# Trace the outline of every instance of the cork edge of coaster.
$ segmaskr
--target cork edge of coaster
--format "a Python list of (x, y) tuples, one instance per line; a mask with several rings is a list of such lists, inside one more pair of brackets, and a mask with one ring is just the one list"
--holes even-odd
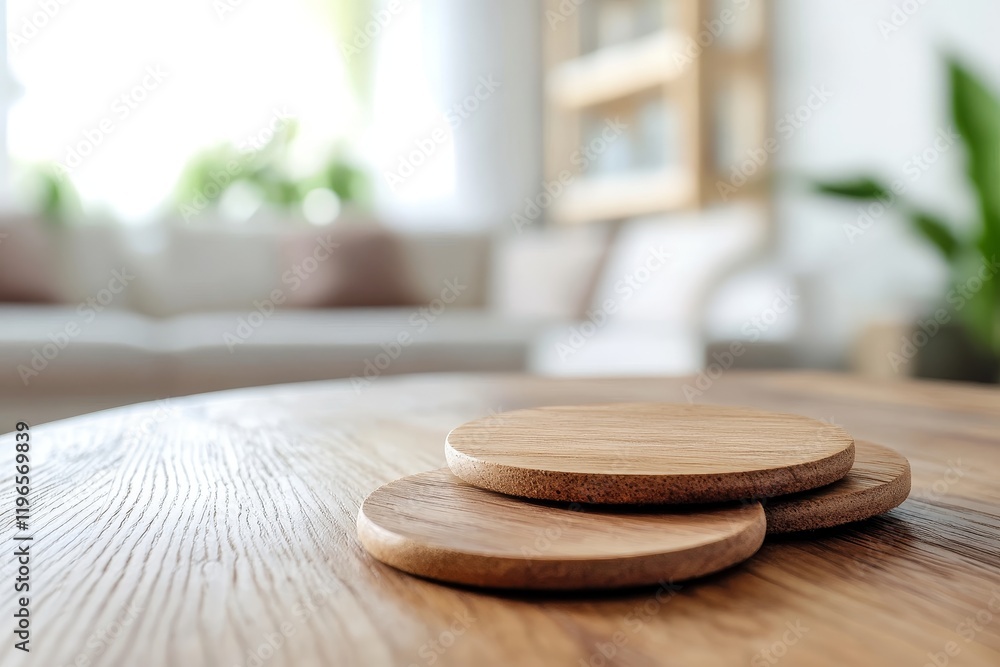
[(891, 449), (905, 464), (902, 474), (885, 484), (867, 488), (849, 496), (840, 497), (836, 502), (823, 497), (794, 499), (773, 498), (763, 503), (767, 520), (767, 535), (779, 535), (835, 527), (875, 517), (899, 506), (908, 498), (911, 490), (911, 470), (908, 459)]
[(749, 498), (765, 498), (807, 491), (836, 482), (848, 474), (854, 463), (855, 447), (853, 439), (850, 446), (825, 458), (784, 467), (722, 474), (687, 474), (665, 475), (601, 474), (538, 470), (479, 460), (459, 451), (446, 442), (445, 449), (447, 464), (454, 474), (471, 485), (508, 495), (543, 500), (582, 502), (600, 504), (680, 504), (724, 502)]

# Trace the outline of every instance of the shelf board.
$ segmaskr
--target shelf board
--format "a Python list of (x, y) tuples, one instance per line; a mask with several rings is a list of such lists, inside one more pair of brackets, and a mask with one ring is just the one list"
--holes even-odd
[(565, 108), (577, 109), (615, 100), (671, 81), (683, 74), (684, 69), (675, 59), (675, 55), (682, 53), (688, 41), (681, 32), (664, 30), (622, 45), (605, 48), (559, 64), (550, 71), (546, 85), (547, 92), (553, 103)]
[(613, 176), (583, 177), (571, 184), (551, 208), (552, 218), (558, 222), (571, 224), (610, 220), (691, 207), (696, 203), (695, 183), (689, 174), (681, 168), (672, 167), (648, 172), (631, 172)]

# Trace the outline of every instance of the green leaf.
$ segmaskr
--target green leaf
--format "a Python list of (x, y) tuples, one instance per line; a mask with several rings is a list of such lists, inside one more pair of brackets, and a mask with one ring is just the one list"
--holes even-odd
[(951, 261), (957, 256), (961, 247), (961, 242), (949, 226), (940, 219), (932, 214), (920, 211), (915, 211), (910, 214), (910, 218), (913, 225), (921, 234), (938, 248), (947, 260)]
[(953, 118), (967, 150), (967, 171), (976, 195), (983, 225), (981, 247), (985, 256), (1000, 252), (1000, 101), (975, 75), (956, 60), (951, 59), (948, 64)]
[(50, 225), (59, 226), (78, 220), (82, 217), (82, 208), (80, 199), (74, 186), (67, 175), (60, 173), (56, 165), (42, 165), (31, 168), (37, 183), (37, 198), (34, 203), (35, 208)]
[(893, 197), (889, 189), (883, 186), (877, 181), (870, 177), (862, 177), (857, 179), (842, 181), (818, 182), (814, 184), (815, 189), (820, 193), (854, 199), (884, 199)]

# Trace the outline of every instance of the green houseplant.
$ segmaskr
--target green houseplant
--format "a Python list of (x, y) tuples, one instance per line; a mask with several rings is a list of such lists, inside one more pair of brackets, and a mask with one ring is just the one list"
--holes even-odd
[(976, 217), (962, 226), (915, 204), (897, 187), (872, 176), (864, 176), (838, 181), (822, 181), (815, 183), (816, 190), (822, 194), (862, 201), (880, 202), (899, 211), (915, 231), (934, 246), (949, 266), (953, 283), (925, 330), (925, 339), (929, 341), (943, 331), (949, 331), (952, 346), (971, 346), (965, 357), (972, 353), (974, 365), (983, 367), (972, 379), (997, 380), (1000, 355), (1000, 271), (1000, 121), (1000, 102), (997, 95), (958, 60), (948, 59), (947, 64), (952, 120), (964, 147), (967, 180), (976, 201)]
[(72, 224), (83, 218), (83, 211), (79, 195), (69, 177), (59, 171), (59, 166), (53, 163), (15, 165), (21, 176), (18, 189), (20, 195), (26, 199), (27, 208), (52, 227), (60, 227)]
[(347, 158), (342, 150), (332, 150), (320, 167), (308, 174), (295, 174), (288, 168), (287, 159), (290, 146), (296, 137), (297, 125), (293, 122), (287, 122), (263, 146), (238, 148), (229, 142), (202, 152), (189, 162), (181, 176), (174, 193), (175, 203), (185, 221), (205, 210), (216, 209), (221, 197), (228, 189), (237, 185), (244, 185), (256, 192), (262, 202), (277, 212), (294, 213), (311, 191), (322, 188), (333, 192), (341, 202), (357, 206), (366, 204), (369, 186), (367, 174)]

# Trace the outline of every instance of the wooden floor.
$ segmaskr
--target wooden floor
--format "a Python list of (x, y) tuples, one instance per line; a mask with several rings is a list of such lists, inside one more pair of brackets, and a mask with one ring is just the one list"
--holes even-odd
[(729, 374), (703, 387), (698, 401), (789, 411), (836, 423), (858, 437), (893, 446), (910, 458), (913, 475), (913, 495), (899, 508), (868, 522), (804, 537), (770, 538), (750, 561), (705, 580), (605, 594), (496, 594), (445, 586), (402, 574), (372, 560), (356, 541), (355, 518), (365, 494), (393, 478), (444, 465), (444, 435), (459, 423), (498, 411), (550, 404), (622, 401), (685, 401), (685, 379), (586, 380), (451, 376), (380, 378), (358, 395), (348, 381), (245, 390), (115, 410), (32, 428), (31, 654), (13, 650), (13, 436), (0, 437), (0, 520), (2, 605), (0, 660), (2, 667), (79, 665), (145, 667), (313, 666), (670, 665), (1000, 665), (1000, 388), (908, 382), (890, 383), (826, 374)]

